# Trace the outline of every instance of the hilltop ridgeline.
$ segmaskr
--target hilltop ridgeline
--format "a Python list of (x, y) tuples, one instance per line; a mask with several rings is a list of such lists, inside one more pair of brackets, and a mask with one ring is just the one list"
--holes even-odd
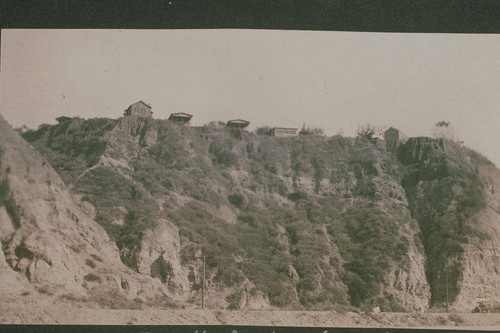
[[(211, 126), (193, 128), (150, 118), (127, 117), (119, 119), (73, 119), (22, 134), (47, 160), (81, 203), (82, 209), (105, 230), (118, 249), (121, 261), (131, 270), (166, 287), (168, 296), (185, 306), (198, 307), (201, 301), (201, 254), (206, 254), (206, 306), (210, 308), (253, 308), (322, 309), (380, 306), (383, 311), (420, 310), (444, 306), (447, 275), (449, 304), (459, 310), (470, 310), (487, 295), (493, 304), (498, 294), (495, 286), (500, 280), (495, 268), (499, 226), (500, 200), (492, 188), (500, 181), (499, 172), (492, 163), (473, 151), (446, 140), (411, 138), (389, 154), (382, 143), (374, 143), (362, 138), (329, 137), (310, 135), (280, 138)], [(131, 297), (126, 290), (118, 290), (125, 297)]]

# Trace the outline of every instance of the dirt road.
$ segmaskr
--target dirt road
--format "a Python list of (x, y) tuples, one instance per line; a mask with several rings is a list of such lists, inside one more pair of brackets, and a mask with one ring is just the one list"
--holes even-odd
[(0, 307), (0, 324), (71, 324), (92, 325), (96, 324), (121, 325), (231, 325), (276, 326), (365, 327), (431, 327), (448, 328), (500, 330), (500, 314), (486, 313), (479, 314), (463, 313), (391, 313), (366, 314), (351, 312), (317, 311), (256, 311), (198, 310), (168, 310), (156, 309), (134, 310), (93, 308), (86, 305), (66, 303), (62, 301), (55, 302), (49, 301), (33, 303), (28, 300), (19, 300), (15, 302), (1, 302)]

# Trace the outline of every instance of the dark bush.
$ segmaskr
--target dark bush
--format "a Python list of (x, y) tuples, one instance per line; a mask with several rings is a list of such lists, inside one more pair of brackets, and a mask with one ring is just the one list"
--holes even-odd
[(288, 199), (294, 202), (296, 202), (300, 200), (306, 200), (307, 198), (307, 193), (301, 192), (296, 192), (288, 194)]
[(240, 291), (235, 291), (235, 292), (226, 297), (226, 301), (230, 304), (228, 304), (228, 309), (231, 310), (235, 310), (239, 309), (239, 306), (242, 296)]
[(91, 259), (87, 259), (85, 263), (86, 263), (86, 265), (92, 268), (95, 268), (96, 266), (96, 265)]
[(234, 194), (232, 194), (228, 196), (228, 201), (234, 206), (241, 209), (243, 207), (245, 200), (244, 196), (242, 194), (238, 193)]
[(256, 134), (261, 135), (270, 135), (270, 130), (272, 129), (268, 126), (263, 126), (265, 127), (260, 127), (256, 129)]
[(101, 280), (102, 279), (98, 276), (92, 273), (88, 274), (84, 276), (84, 280), (87, 281), (91, 282), (96, 281), (100, 282)]

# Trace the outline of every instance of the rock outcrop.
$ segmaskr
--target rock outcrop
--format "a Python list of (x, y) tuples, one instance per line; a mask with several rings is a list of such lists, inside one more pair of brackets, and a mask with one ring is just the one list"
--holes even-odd
[(35, 288), (39, 293), (49, 295), (70, 295), (74, 298), (91, 299), (98, 297), (102, 299), (111, 299), (118, 297), (152, 299), (157, 295), (164, 295), (161, 285), (132, 271), (121, 263), (118, 249), (102, 227), (83, 212), (60, 178), (47, 161), (30, 145), (15, 133), (4, 119), (0, 117), (0, 179), (2, 186), (0, 205), (0, 218), (2, 249), (0, 253), (0, 262), (2, 295), (29, 293)]
[(474, 309), (479, 302), (488, 302), (496, 306), (499, 302), (499, 287), (500, 278), (497, 268), (498, 262), (500, 219), (498, 208), (500, 199), (493, 189), (500, 181), (500, 172), (493, 164), (475, 152), (444, 139), (436, 140), (428, 138), (410, 138), (406, 144), (399, 147), (399, 160), (408, 167), (409, 172), (403, 182), (411, 206), (412, 214), (420, 223), (427, 261), (426, 272), (432, 291), (432, 304), (443, 307), (446, 302), (446, 289), (448, 288), (448, 302), (452, 308), (461, 311)]

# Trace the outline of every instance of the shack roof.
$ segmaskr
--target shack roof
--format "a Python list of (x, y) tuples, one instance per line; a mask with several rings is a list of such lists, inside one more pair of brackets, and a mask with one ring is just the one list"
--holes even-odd
[(391, 127), (388, 128), (384, 133), (388, 132), (392, 132), (396, 131), (399, 132), (399, 130), (391, 126)]
[(137, 104), (142, 104), (146, 106), (147, 108), (152, 109), (152, 107), (148, 104), (144, 102), (141, 100), (137, 102), (132, 104), (126, 109), (124, 110), (126, 111), (128, 110), (133, 106)]
[(230, 120), (229, 119), (228, 124), (247, 124), (247, 126), (250, 122), (245, 120), (239, 119), (233, 119), (235, 120)]
[(179, 113), (174, 113), (170, 114), (169, 119), (173, 117), (178, 117), (191, 118), (194, 116), (192, 115), (187, 113), (181, 112), (177, 112)]

